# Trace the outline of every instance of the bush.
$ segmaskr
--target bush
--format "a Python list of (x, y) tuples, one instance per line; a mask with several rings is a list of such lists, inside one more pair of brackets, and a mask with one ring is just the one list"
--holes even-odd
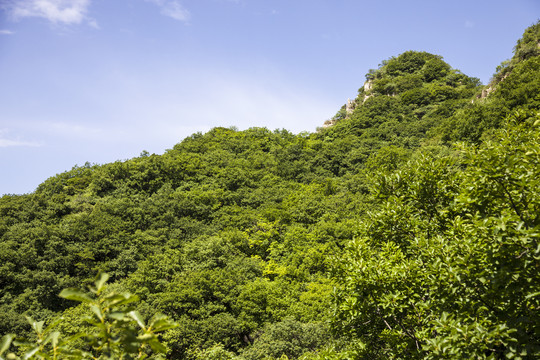
[[(44, 321), (37, 321), (27, 318), (35, 333), (36, 339), (30, 340), (19, 338), (11, 334), (5, 335), (0, 342), (0, 360), (5, 352), (7, 359), (53, 359), (64, 358), (77, 360), (82, 359), (116, 359), (125, 358), (156, 359), (167, 350), (160, 342), (156, 334), (178, 326), (161, 315), (155, 316), (147, 325), (140, 314), (132, 306), (139, 299), (133, 295), (106, 291), (107, 274), (100, 274), (90, 290), (90, 294), (79, 289), (64, 289), (60, 294), (62, 298), (79, 302), (88, 307), (92, 314), (89, 318), (78, 318), (81, 331), (68, 337), (63, 336), (58, 329), (58, 325), (62, 319), (57, 319), (44, 329)], [(81, 327), (86, 321), (91, 327)], [(16, 352), (8, 351), (13, 347), (17, 348)], [(76, 341), (83, 338), (84, 342)], [(16, 353), (22, 354), (20, 358)]]

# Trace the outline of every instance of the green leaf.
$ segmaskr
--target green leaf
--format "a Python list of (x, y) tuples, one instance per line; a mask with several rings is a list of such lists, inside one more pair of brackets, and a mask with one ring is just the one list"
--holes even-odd
[(71, 336), (64, 340), (65, 343), (71, 343), (77, 340), (86, 336), (86, 334), (82, 332), (76, 334)]
[(108, 306), (111, 307), (123, 305), (130, 303), (135, 302), (139, 300), (139, 297), (135, 295), (127, 294), (118, 294), (114, 293), (104, 298), (106, 299), (105, 300), (109, 301)]
[(146, 329), (145, 323), (138, 311), (132, 311), (127, 314), (134, 319), (143, 330), (147, 330)]
[(178, 324), (169, 320), (162, 319), (155, 321), (152, 325), (152, 329), (156, 332), (161, 332), (170, 329), (175, 328), (179, 326)]
[(152, 349), (153, 350), (156, 352), (164, 353), (167, 350), (165, 346), (158, 341), (156, 338), (152, 339), (153, 340), (148, 341), (148, 343)]
[(150, 333), (146, 333), (137, 337), (137, 339), (143, 342), (146, 342), (150, 340), (155, 338), (155, 335)]
[(45, 328), (44, 333), (49, 333), (52, 329), (57, 327), (57, 325), (65, 319), (63, 318), (65, 317), (61, 316), (55, 319)]
[(48, 337), (46, 342), (50, 341), (53, 348), (56, 348), (58, 344), (58, 340), (60, 335), (60, 332), (56, 331), (54, 332), (52, 332)]
[(161, 314), (156, 314), (151, 320), (149, 324), (149, 328), (150, 328), (155, 332), (161, 332), (170, 329), (178, 327), (178, 324), (168, 319), (165, 315)]
[(102, 273), (97, 276), (99, 277), (95, 282), (97, 292), (101, 292), (104, 287), (105, 284), (109, 278), (109, 275), (106, 273)]
[(37, 334), (41, 334), (43, 331), (43, 327), (44, 321), (37, 322), (30, 317), (28, 316), (26, 316), (26, 318), (28, 322), (32, 327)]
[(525, 295), (525, 299), (529, 299), (540, 295), (540, 292), (535, 292), (537, 293), (532, 293), (527, 295), (526, 297)]
[(36, 347), (31, 350), (27, 352), (23, 355), (22, 359), (25, 360), (32, 358), (39, 350), (39, 347)]
[(125, 315), (124, 312), (115, 311), (117, 312), (112, 312), (107, 314), (107, 317), (118, 321), (123, 320)]
[(15, 335), (11, 334), (6, 334), (8, 335), (3, 336), (1, 340), (0, 341), (0, 355), (1, 355), (6, 351), (8, 350), (10, 346), (13, 339), (14, 339)]
[(73, 288), (68, 288), (63, 290), (62, 290), (59, 295), (61, 297), (69, 300), (80, 301), (78, 302), (89, 303), (93, 301), (93, 300), (90, 296), (79, 289)]
[(103, 321), (103, 314), (100, 308), (96, 305), (91, 305), (90, 308), (93, 313), (102, 321)]

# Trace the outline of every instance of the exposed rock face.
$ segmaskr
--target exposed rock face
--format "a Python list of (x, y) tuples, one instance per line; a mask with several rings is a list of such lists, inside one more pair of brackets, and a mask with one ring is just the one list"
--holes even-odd
[[(347, 118), (353, 113), (355, 108), (362, 105), (367, 99), (373, 96), (372, 90), (373, 88), (373, 80), (368, 80), (364, 83), (363, 87), (364, 95), (361, 103), (358, 99), (351, 100), (350, 97), (345, 105), (345, 118)], [(322, 126), (323, 128), (327, 128), (332, 126), (336, 124), (340, 119), (329, 119), (324, 122)]]
[(373, 87), (373, 82), (372, 80), (368, 80), (364, 83), (364, 87), (363, 87), (365, 92), (371, 91)]
[(347, 115), (352, 113), (353, 112), (356, 105), (356, 102), (353, 100), (352, 102), (349, 97), (346, 106), (346, 111)]
[(482, 97), (482, 99), (487, 97), (493, 90), (493, 89), (490, 85), (490, 87), (483, 89), (481, 94), (480, 97), (481, 99)]
[[(350, 97), (345, 105), (345, 114), (346, 112), (345, 118), (348, 118), (350, 114), (352, 114), (357, 106), (359, 104), (361, 105), (363, 103), (372, 96), (373, 82), (372, 80), (367, 80), (364, 84), (363, 88), (364, 92), (364, 96), (362, 102), (362, 103), (357, 103), (357, 99), (351, 100)], [(324, 122), (322, 127), (327, 128), (332, 126), (336, 124), (340, 119), (329, 119)]]
[(336, 122), (336, 120), (334, 119), (329, 119), (324, 122), (322, 127), (325, 128), (327, 128), (333, 126)]
[(505, 80), (510, 74), (511, 73), (507, 73), (497, 82), (491, 82), (488, 87), (483, 89), (480, 95), (477, 95), (476, 99), (483, 99), (485, 98), (496, 89), (496, 85), (501, 82)]
[(371, 91), (373, 88), (373, 80), (368, 80), (364, 83), (363, 90), (364, 88), (364, 93), (365, 95), (363, 99), (363, 103), (372, 96)]

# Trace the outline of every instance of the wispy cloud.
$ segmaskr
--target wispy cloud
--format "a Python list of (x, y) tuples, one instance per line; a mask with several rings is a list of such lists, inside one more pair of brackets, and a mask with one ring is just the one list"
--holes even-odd
[(14, 32), (9, 30), (0, 30), (0, 35), (10, 35), (14, 34)]
[(39, 144), (34, 142), (24, 141), (17, 138), (18, 139), (11, 139), (7, 138), (8, 129), (0, 129), (0, 148), (11, 147), (36, 147), (41, 145)]
[(86, 19), (86, 14), (92, 0), (5, 0), (0, 2), (0, 8), (7, 11), (16, 19), (28, 17), (37, 17), (44, 18), (53, 23), (74, 24), (79, 24)]
[(183, 22), (188, 22), (191, 16), (190, 12), (177, 0), (146, 0), (158, 5), (161, 11), (161, 14)]
[(11, 147), (20, 146), (33, 147), (37, 147), (41, 145), (33, 142), (29, 142), (17, 140), (4, 139), (0, 138), (0, 148), (3, 147)]
[(88, 25), (97, 30), (101, 29), (99, 25), (95, 19), (91, 19), (88, 21)]

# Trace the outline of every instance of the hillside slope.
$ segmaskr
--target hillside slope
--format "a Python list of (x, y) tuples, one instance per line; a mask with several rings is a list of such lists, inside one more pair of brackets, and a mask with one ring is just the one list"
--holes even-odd
[[(340, 109), (332, 126), (311, 134), (293, 134), (284, 130), (215, 128), (204, 134), (193, 134), (160, 156), (145, 153), (131, 160), (101, 165), (84, 165), (48, 179), (32, 194), (0, 197), (0, 333), (31, 334), (24, 315), (50, 322), (60, 314), (64, 316), (58, 327), (64, 334), (76, 333), (88, 309), (56, 296), (65, 287), (87, 287), (99, 271), (109, 273), (114, 289), (139, 295), (139, 310), (145, 318), (162, 312), (180, 324), (163, 335), (169, 359), (203, 359), (326, 358), (490, 358), (509, 357), (534, 358), (539, 355), (538, 220), (540, 201), (537, 194), (539, 171), (540, 58), (537, 49), (539, 23), (526, 30), (511, 61), (498, 70), (487, 98), (479, 81), (451, 68), (438, 55), (409, 51), (383, 62), (377, 70), (370, 71), (350, 113)], [(463, 142), (461, 151), (452, 145), (457, 141)]]

